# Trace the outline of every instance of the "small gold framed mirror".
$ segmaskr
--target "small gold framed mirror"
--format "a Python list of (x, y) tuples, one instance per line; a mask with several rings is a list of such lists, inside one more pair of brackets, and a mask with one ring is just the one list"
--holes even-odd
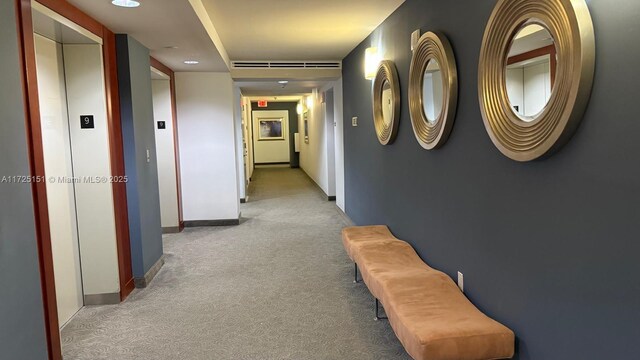
[(391, 144), (395, 139), (397, 133), (400, 116), (400, 90), (397, 70), (393, 61), (385, 60), (380, 63), (373, 84), (373, 114), (375, 129), (379, 142), (383, 145)]
[(410, 69), (409, 92), (409, 102), (412, 125), (416, 139), (422, 147), (429, 150), (439, 148), (447, 141), (454, 123), (458, 96), (458, 89), (457, 68), (452, 48), (448, 40), (442, 33), (428, 32), (421, 36), (414, 51)]
[(585, 0), (499, 0), (486, 27), (479, 61), (479, 100), (485, 128), (496, 147), (506, 156), (514, 160), (524, 162), (547, 156), (555, 152), (570, 139), (580, 123), (591, 93), (595, 63), (595, 44), (593, 24)]

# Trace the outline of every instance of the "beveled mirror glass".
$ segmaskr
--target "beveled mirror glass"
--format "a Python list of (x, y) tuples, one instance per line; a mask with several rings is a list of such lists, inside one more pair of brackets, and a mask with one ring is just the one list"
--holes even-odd
[(514, 37), (507, 57), (506, 76), (506, 85), (508, 97), (513, 110), (523, 121), (528, 122), (534, 121), (542, 112), (549, 102), (555, 78), (556, 66), (556, 53), (555, 42), (544, 24), (530, 23), (523, 26)]
[(425, 115), (429, 124), (434, 124), (441, 113), (443, 105), (443, 83), (442, 74), (439, 63), (436, 59), (432, 59), (428, 63), (425, 69), (423, 81), (423, 92), (422, 96)]
[(384, 123), (387, 126), (391, 125), (393, 118), (393, 94), (391, 86), (389, 81), (384, 81), (382, 88), (382, 111)]
[(452, 48), (447, 38), (442, 33), (428, 32), (421, 36), (414, 50), (411, 64), (409, 80), (409, 102), (412, 125), (418, 143), (427, 150), (437, 149), (445, 144), (452, 129), (456, 111), (458, 91), (457, 68)]
[(584, 0), (498, 0), (485, 30), (478, 69), (478, 94), (482, 116), (486, 130), (494, 144), (505, 156), (517, 161), (529, 161), (549, 156), (562, 147), (571, 137), (579, 125), (590, 96), (595, 66), (595, 43), (593, 26), (588, 6)]
[(400, 91), (397, 70), (393, 62), (387, 60), (380, 63), (373, 84), (373, 111), (374, 125), (379, 142), (383, 145), (387, 145), (393, 142), (397, 132), (400, 115)]

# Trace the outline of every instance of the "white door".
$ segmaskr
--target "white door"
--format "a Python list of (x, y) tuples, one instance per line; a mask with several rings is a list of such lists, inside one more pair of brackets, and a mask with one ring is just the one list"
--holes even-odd
[(74, 184), (70, 182), (64, 183), (63, 178), (71, 179), (73, 175), (70, 135), (61, 45), (39, 35), (35, 35), (36, 60), (44, 153), (46, 179), (55, 179), (55, 181), (47, 181), (47, 195), (58, 311), (59, 322), (62, 327), (83, 305), (83, 296), (76, 214)]

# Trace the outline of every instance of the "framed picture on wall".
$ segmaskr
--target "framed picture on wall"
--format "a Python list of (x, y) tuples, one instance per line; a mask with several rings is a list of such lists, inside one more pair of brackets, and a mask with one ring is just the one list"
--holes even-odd
[(285, 140), (284, 136), (282, 122), (283, 124), (283, 118), (259, 118), (259, 134), (258, 141)]

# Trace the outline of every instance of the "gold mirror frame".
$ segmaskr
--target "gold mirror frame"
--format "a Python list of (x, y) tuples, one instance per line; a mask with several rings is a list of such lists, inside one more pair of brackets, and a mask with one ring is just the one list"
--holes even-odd
[[(392, 61), (387, 60), (380, 62), (373, 84), (373, 114), (375, 129), (379, 142), (383, 145), (391, 144), (394, 141), (397, 134), (400, 116), (400, 91), (398, 75), (395, 65)], [(382, 94), (385, 81), (389, 83), (392, 93), (393, 110), (391, 122), (387, 125), (384, 120), (382, 108)]]
[[(428, 150), (437, 149), (446, 143), (452, 129), (455, 118), (458, 95), (458, 87), (457, 68), (452, 48), (449, 41), (442, 33), (434, 32), (428, 32), (421, 36), (413, 54), (410, 70), (409, 91), (409, 102), (412, 127), (417, 140), (422, 147)], [(424, 73), (428, 64), (432, 60), (436, 60), (440, 67), (443, 78), (443, 99), (442, 110), (433, 123), (429, 122), (424, 110), (423, 94), (424, 80)]]
[[(506, 156), (514, 160), (523, 162), (532, 160), (552, 154), (569, 140), (579, 125), (590, 97), (593, 80), (595, 63), (595, 44), (593, 23), (585, 0), (499, 0), (491, 16), (484, 35), (479, 64), (479, 99), (482, 115), (486, 129), (495, 146)], [(553, 37), (557, 52), (556, 78), (548, 104), (531, 122), (524, 122), (512, 109), (506, 87), (506, 76), (507, 56), (513, 39), (519, 30), (530, 23), (543, 24)]]

